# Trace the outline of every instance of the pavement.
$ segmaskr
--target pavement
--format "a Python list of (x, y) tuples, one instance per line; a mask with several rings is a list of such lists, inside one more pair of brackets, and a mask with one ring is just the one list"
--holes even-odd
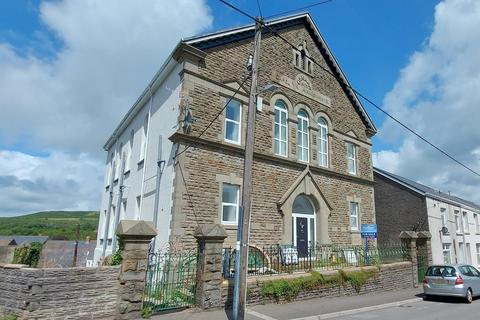
[[(397, 309), (405, 305), (412, 305), (422, 302), (422, 288), (411, 288), (413, 289), (400, 290), (377, 293), (371, 293), (357, 296), (329, 297), (319, 298), (282, 304), (271, 304), (247, 306), (247, 320), (308, 320), (331, 319), (368, 319), (366, 318), (355, 318), (355, 316), (365, 316), (371, 313), (380, 312), (384, 311), (388, 313), (390, 309)], [(160, 320), (220, 320), (231, 319), (229, 310), (201, 311), (197, 309), (188, 309), (184, 311), (152, 316), (151, 319)], [(389, 316), (373, 318), (371, 319), (391, 319)], [(401, 319), (416, 319), (409, 316)], [(480, 300), (478, 304), (480, 307)]]

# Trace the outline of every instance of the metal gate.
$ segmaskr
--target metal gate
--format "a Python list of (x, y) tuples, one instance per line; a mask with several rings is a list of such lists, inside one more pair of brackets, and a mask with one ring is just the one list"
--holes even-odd
[(145, 290), (143, 302), (143, 308), (155, 313), (170, 310), (194, 306), (196, 282), (197, 258), (197, 251), (168, 252), (158, 252), (150, 255), (147, 269)]
[(417, 252), (417, 256), (418, 276), (418, 283), (420, 283), (422, 282), (428, 268), (428, 257), (426, 252), (423, 251), (425, 250), (418, 250)]

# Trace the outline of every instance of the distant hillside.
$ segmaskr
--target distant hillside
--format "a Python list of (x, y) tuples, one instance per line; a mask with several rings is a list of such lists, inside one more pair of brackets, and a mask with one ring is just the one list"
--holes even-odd
[(69, 240), (74, 240), (76, 237), (76, 224), (80, 223), (80, 239), (85, 239), (88, 235), (92, 239), (96, 239), (98, 222), (99, 216), (98, 212), (92, 211), (47, 211), (14, 217), (0, 217), (0, 235), (39, 235), (53, 237), (65, 237)]

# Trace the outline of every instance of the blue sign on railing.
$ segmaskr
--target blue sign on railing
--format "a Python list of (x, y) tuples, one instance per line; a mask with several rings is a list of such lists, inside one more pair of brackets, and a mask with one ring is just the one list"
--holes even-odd
[(377, 238), (377, 225), (375, 224), (362, 224), (361, 227), (361, 237), (364, 238)]

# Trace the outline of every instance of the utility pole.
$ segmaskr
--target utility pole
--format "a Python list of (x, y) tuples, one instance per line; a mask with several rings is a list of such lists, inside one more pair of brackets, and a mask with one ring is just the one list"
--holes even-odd
[(233, 320), (244, 320), (246, 311), (246, 287), (248, 260), (249, 237), (251, 214), (252, 178), (254, 142), (256, 107), (258, 64), (260, 56), (261, 32), (261, 22), (260, 18), (256, 18), (255, 28), (254, 45), (252, 68), (252, 74), (247, 117), (247, 126), (245, 150), (242, 197), (242, 206), (240, 211), (239, 224), (240, 224), (237, 232), (241, 235), (238, 237), (236, 255), (235, 276), (233, 315)]
[(74, 252), (73, 258), (72, 267), (77, 267), (78, 251), (78, 246), (80, 235), (80, 225), (81, 224), (77, 223), (76, 228), (76, 239), (75, 243)]

